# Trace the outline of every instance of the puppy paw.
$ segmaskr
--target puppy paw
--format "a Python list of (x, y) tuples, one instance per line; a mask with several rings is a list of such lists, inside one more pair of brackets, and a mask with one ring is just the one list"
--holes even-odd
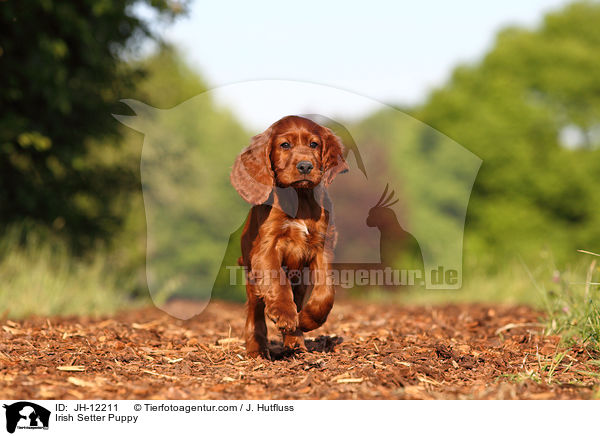
[(282, 332), (286, 333), (295, 331), (298, 325), (298, 315), (295, 309), (290, 309), (274, 308), (266, 311), (267, 315), (275, 324)]
[(256, 358), (261, 357), (262, 354), (260, 350), (256, 349), (252, 349), (248, 350), (247, 348), (246, 355), (250, 358)]
[(284, 349), (293, 350), (299, 352), (306, 352), (307, 350), (304, 340), (302, 332), (297, 331), (290, 334), (284, 334), (283, 341)]
[(261, 357), (261, 356), (265, 357), (269, 355), (269, 351), (266, 342), (266, 338), (259, 338), (262, 340), (258, 340), (254, 337), (246, 338), (246, 345), (245, 343), (246, 353), (247, 356), (253, 358)]

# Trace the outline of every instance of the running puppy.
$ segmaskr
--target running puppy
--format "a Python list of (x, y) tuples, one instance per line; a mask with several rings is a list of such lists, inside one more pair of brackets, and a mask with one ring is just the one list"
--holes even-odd
[[(236, 159), (231, 174), (231, 183), (244, 200), (254, 205), (250, 211), (241, 236), (242, 256), (239, 262), (248, 270), (247, 295), (247, 317), (245, 329), (246, 352), (250, 356), (268, 356), (266, 316), (271, 319), (282, 332), (284, 348), (306, 350), (302, 333), (318, 328), (325, 322), (334, 302), (334, 286), (327, 280), (336, 239), (326, 188), (338, 173), (346, 171), (348, 167), (343, 157), (343, 144), (331, 130), (308, 119), (296, 116), (288, 116), (276, 122), (264, 132), (252, 138), (251, 143)], [(304, 271), (309, 271), (312, 280), (306, 281)]]

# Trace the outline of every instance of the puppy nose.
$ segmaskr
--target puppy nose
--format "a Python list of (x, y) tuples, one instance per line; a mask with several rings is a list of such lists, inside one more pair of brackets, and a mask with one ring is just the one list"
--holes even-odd
[(296, 166), (300, 173), (303, 174), (309, 174), (314, 167), (312, 163), (308, 161), (300, 161)]

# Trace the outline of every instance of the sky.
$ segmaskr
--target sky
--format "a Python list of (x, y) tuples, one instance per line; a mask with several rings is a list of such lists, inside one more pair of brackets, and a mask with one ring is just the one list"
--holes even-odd
[[(209, 2), (197, 0), (193, 4), (189, 16), (161, 29), (162, 36), (180, 48), (191, 67), (199, 71), (212, 88), (252, 80), (276, 79), (308, 82), (338, 88), (381, 102), (398, 106), (412, 105), (423, 101), (432, 89), (444, 84), (456, 64), (476, 61), (492, 46), (496, 32), (509, 25), (533, 27), (539, 24), (544, 13), (559, 8), (567, 3), (563, 0), (508, 0), (493, 2), (469, 0), (437, 1), (428, 0), (414, 1), (294, 1)], [(223, 102), (248, 124), (257, 125), (264, 122), (259, 110), (247, 102), (247, 96), (225, 91), (220, 94)], [(350, 105), (342, 99), (327, 102), (327, 112), (345, 118), (361, 117), (371, 109), (370, 104)], [(314, 95), (300, 93), (286, 97), (298, 100), (299, 106), (318, 114), (323, 101)]]

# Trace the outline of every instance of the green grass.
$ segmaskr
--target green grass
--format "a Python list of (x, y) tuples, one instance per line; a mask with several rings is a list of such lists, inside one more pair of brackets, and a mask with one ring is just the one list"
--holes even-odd
[[(400, 304), (429, 305), (436, 305), (452, 303), (468, 303), (479, 302), (505, 304), (522, 304), (534, 307), (540, 307), (542, 303), (539, 293), (533, 285), (524, 267), (518, 262), (507, 263), (500, 271), (490, 273), (487, 268), (479, 267), (478, 265), (468, 266), (463, 270), (463, 284), (460, 289), (438, 290), (430, 290), (422, 288), (416, 288), (399, 293), (394, 297)], [(386, 298), (386, 293), (380, 293), (380, 298)]]
[(573, 343), (581, 343), (589, 346), (600, 352), (600, 297), (597, 277), (600, 270), (596, 259), (599, 255), (589, 252), (584, 252), (583, 255), (590, 257), (585, 273), (580, 271), (576, 274), (568, 273), (560, 275), (556, 278), (552, 287), (542, 287), (545, 296), (544, 307), (548, 315), (547, 333), (561, 335), (565, 341)]
[[(551, 282), (557, 273), (558, 268), (551, 261), (547, 254), (542, 253), (539, 258), (530, 261), (533, 267), (518, 259), (497, 261), (498, 267), (491, 269), (489, 259), (484, 262), (475, 260), (465, 261), (462, 275), (463, 281), (461, 289), (434, 290), (417, 287), (394, 291), (379, 291), (353, 292), (352, 295), (378, 301), (388, 301), (392, 300), (400, 304), (417, 305), (441, 305), (451, 303), (485, 303), (509, 305), (526, 305), (536, 308), (543, 309), (545, 302), (546, 292), (536, 286), (536, 282)], [(580, 261), (572, 270), (581, 271), (586, 268)]]
[(423, 287), (406, 288), (402, 290), (384, 291), (371, 290), (363, 291), (356, 289), (351, 292), (352, 296), (378, 301), (393, 301), (400, 304), (419, 305), (438, 305), (452, 303), (471, 303), (475, 302), (508, 305), (525, 305), (546, 311), (555, 315), (555, 309), (566, 310), (565, 307), (572, 307), (571, 312), (584, 309), (585, 314), (590, 308), (589, 304), (598, 303), (598, 285), (588, 285), (587, 305), (583, 303), (586, 287), (586, 277), (589, 273), (590, 263), (587, 257), (575, 257), (573, 263), (565, 266), (557, 266), (548, 253), (541, 253), (538, 258), (525, 261), (520, 259), (504, 260), (492, 271), (489, 266), (473, 262), (465, 262), (463, 273), (463, 283), (461, 289), (451, 290), (430, 290)]
[(21, 318), (34, 314), (43, 316), (80, 314), (93, 315), (107, 314), (140, 304), (140, 300), (131, 299), (133, 281), (121, 279), (102, 250), (84, 259), (74, 256), (62, 241), (43, 236), (39, 233), (27, 233), (12, 227), (0, 240), (0, 317)]

